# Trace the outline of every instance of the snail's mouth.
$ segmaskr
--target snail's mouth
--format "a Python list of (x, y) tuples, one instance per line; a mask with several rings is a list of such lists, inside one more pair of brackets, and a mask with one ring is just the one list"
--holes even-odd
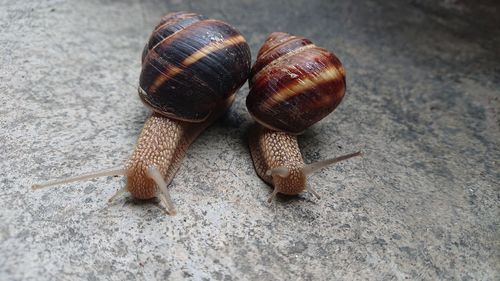
[(284, 166), (280, 166), (268, 170), (266, 173), (266, 175), (271, 176), (276, 176), (283, 177), (288, 177), (290, 173), (290, 169), (288, 167)]
[(306, 178), (302, 173), (298, 172), (290, 171), (287, 176), (283, 177), (278, 175), (273, 175), (273, 185), (276, 190), (280, 193), (290, 195), (296, 195), (306, 190)]

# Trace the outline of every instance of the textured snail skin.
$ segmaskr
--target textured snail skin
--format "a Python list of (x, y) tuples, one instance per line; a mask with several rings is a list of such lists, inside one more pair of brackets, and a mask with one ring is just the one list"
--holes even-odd
[(250, 71), (251, 59), (249, 47), (244, 38), (240, 33), (228, 24), (218, 20), (210, 19), (192, 13), (180, 12), (166, 15), (155, 28), (143, 50), (139, 94), (143, 102), (153, 110), (161, 115), (189, 122), (201, 122), (208, 117), (216, 105), (227, 99), (237, 91), (245, 82)]
[(139, 94), (144, 103), (152, 108), (155, 113), (147, 120), (137, 142), (136, 148), (126, 164), (126, 190), (138, 199), (149, 199), (157, 196), (158, 191), (152, 178), (147, 175), (149, 167), (157, 167), (167, 185), (171, 182), (189, 146), (205, 128), (209, 126), (229, 108), (234, 100), (234, 93), (246, 82), (250, 69), (250, 52), (246, 41), (234, 28), (223, 22), (204, 18), (203, 16), (184, 12), (167, 14), (156, 27), (144, 49), (142, 56), (142, 69), (140, 80)]
[(318, 194), (313, 187), (306, 184), (307, 176), (318, 170), (343, 160), (360, 155), (360, 152), (320, 161), (306, 165), (301, 154), (296, 136), (334, 110), (344, 96), (346, 87), (345, 80), (345, 72), (341, 63), (335, 55), (325, 49), (315, 46), (310, 40), (285, 33), (276, 32), (271, 34), (260, 49), (256, 62), (252, 68), (249, 82), (250, 91), (246, 101), (247, 108), (256, 121), (249, 134), (249, 146), (255, 169), (259, 177), (275, 189), (267, 202), (272, 200), (277, 193), (295, 195), (307, 190), (318, 198)]
[(326, 49), (315, 46), (310, 40), (285, 33), (275, 32), (268, 37), (259, 52), (256, 62), (252, 68), (250, 82), (250, 91), (246, 101), (247, 108), (256, 121), (269, 128), (294, 134), (299, 134), (312, 125), (325, 117), (335, 109), (341, 101), (346, 91), (345, 72), (339, 59), (332, 53)]
[[(254, 125), (249, 135), (249, 143), (251, 154), (256, 172), (261, 179), (275, 188), (282, 194), (295, 195), (304, 191), (306, 186), (306, 177), (301, 169), (304, 165), (304, 161), (300, 152), (296, 136), (285, 133), (272, 130), (259, 125)], [(290, 169), (290, 174), (286, 177), (266, 175), (267, 170), (281, 166), (285, 166)]]
[(134, 197), (140, 199), (149, 199), (157, 196), (156, 183), (149, 177), (146, 174), (148, 167), (153, 166), (157, 167), (168, 185), (172, 180), (181, 163), (190, 144), (196, 139), (198, 135), (218, 118), (231, 106), (233, 99), (229, 98), (217, 107), (207, 120), (199, 123), (186, 122), (164, 117), (155, 113), (147, 120), (138, 139), (135, 149), (126, 164), (126, 189)]
[(235, 99), (235, 93), (245, 82), (250, 71), (250, 50), (244, 38), (234, 28), (223, 22), (206, 18), (192, 13), (180, 12), (165, 15), (155, 28), (142, 52), (142, 71), (140, 76), (139, 95), (144, 103), (153, 110), (152, 115), (147, 119), (138, 139), (135, 148), (124, 167), (118, 167), (103, 169), (80, 175), (34, 184), (32, 188), (37, 189), (60, 184), (86, 180), (103, 176), (126, 176), (126, 185), (108, 200), (112, 201), (120, 194), (128, 192), (137, 199), (147, 199), (158, 197), (170, 215), (174, 215), (176, 211), (167, 187), (173, 178), (189, 146), (201, 132), (227, 111)]

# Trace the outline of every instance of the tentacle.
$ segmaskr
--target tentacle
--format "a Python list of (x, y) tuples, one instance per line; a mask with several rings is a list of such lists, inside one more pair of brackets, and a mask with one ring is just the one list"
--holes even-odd
[(360, 150), (357, 152), (346, 155), (334, 158), (324, 160), (309, 164), (305, 165), (304, 164), (303, 171), (305, 175), (309, 175), (319, 170), (339, 162), (353, 157), (362, 155)]
[(99, 177), (106, 176), (114, 176), (125, 175), (126, 171), (124, 168), (113, 168), (109, 169), (106, 169), (100, 170), (85, 174), (77, 176), (65, 178), (61, 179), (53, 180), (43, 183), (33, 184), (32, 187), (34, 189), (38, 189), (50, 186), (61, 184), (69, 183), (71, 182), (82, 181)]
[(158, 196), (165, 206), (166, 211), (171, 215), (175, 215), (176, 213), (175, 207), (171, 199), (167, 186), (167, 184), (163, 178), (163, 177), (158, 169), (154, 166), (149, 166), (147, 170), (147, 173), (150, 178), (154, 180), (158, 187), (159, 192)]
[(272, 193), (269, 197), (267, 201), (269, 203), (271, 203), (278, 192), (278, 190), (279, 189), (275, 188)]

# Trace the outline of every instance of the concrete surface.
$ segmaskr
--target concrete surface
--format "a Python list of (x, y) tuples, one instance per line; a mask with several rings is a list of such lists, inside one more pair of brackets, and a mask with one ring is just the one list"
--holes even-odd
[[(1, 1), (0, 8), (0, 178), (0, 280), (288, 280), (446, 280), (500, 280), (499, 189), (500, 25), (498, 4), (488, 0), (469, 5), (466, 1), (224, 1), (49, 1)], [(332, 115), (306, 132), (299, 140), (307, 162), (362, 149), (366, 156), (337, 165), (309, 179), (323, 197), (319, 202), (307, 194), (294, 198), (279, 197), (272, 207), (265, 202), (271, 190), (254, 173), (244, 133), (252, 122), (244, 107), (245, 85), (229, 114), (195, 141), (170, 188), (179, 213), (176, 217), (166, 217), (155, 202), (135, 202), (125, 195), (109, 206), (106, 200), (124, 184), (121, 178), (106, 178), (33, 192), (29, 186), (34, 182), (123, 164), (130, 152), (148, 112), (140, 103), (135, 90), (139, 78), (141, 49), (156, 20), (165, 12), (182, 10), (194, 11), (232, 23), (247, 37), (254, 55), (270, 31), (286, 31), (309, 37), (318, 44), (335, 51), (346, 67), (348, 78), (347, 97)]]

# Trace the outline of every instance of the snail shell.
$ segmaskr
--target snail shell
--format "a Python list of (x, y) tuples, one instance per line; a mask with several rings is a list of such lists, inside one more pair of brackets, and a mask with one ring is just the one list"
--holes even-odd
[(142, 57), (142, 69), (139, 86), (139, 94), (143, 102), (154, 111), (164, 116), (179, 120), (193, 122), (201, 122), (206, 120), (216, 105), (232, 96), (245, 82), (250, 71), (251, 59), (249, 47), (244, 38), (238, 31), (226, 23), (218, 20), (210, 19), (194, 13), (179, 12), (166, 15), (155, 28), (143, 50)]
[(316, 46), (308, 39), (280, 32), (276, 32), (269, 35), (264, 44), (259, 51), (256, 62), (251, 70), (250, 91), (246, 101), (248, 110), (255, 120), (264, 126), (278, 131), (282, 131), (294, 134), (299, 134), (309, 127), (325, 117), (335, 109), (341, 101), (346, 91), (345, 72), (340, 60), (332, 52)]
[(138, 139), (136, 146), (125, 166), (101, 170), (78, 176), (54, 180), (39, 184), (34, 184), (32, 188), (41, 188), (54, 185), (89, 179), (102, 176), (125, 176), (126, 184), (110, 200), (125, 192), (129, 192), (134, 198), (147, 199), (158, 197), (169, 214), (174, 215), (176, 211), (167, 187), (175, 175), (188, 148), (200, 133), (224, 113), (231, 105), (234, 100), (234, 93), (244, 84), (250, 71), (251, 57), (249, 47), (240, 33), (226, 23), (216, 20), (209, 19), (193, 13), (180, 12), (165, 15), (151, 35), (142, 53), (142, 69), (139, 86), (139, 94), (143, 102), (155, 111), (147, 120)]

